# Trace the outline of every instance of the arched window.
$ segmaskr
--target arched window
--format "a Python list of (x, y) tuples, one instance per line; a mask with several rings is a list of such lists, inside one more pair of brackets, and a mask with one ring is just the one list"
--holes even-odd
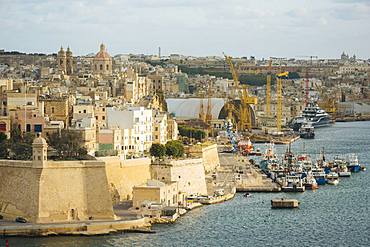
[(100, 64), (100, 70), (103, 70), (103, 66), (104, 65)]
[(107, 63), (106, 68), (107, 72), (109, 69), (109, 65)]

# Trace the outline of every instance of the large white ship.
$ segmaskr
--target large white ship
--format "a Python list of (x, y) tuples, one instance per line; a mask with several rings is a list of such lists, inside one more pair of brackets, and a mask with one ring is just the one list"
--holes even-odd
[(323, 127), (331, 125), (331, 121), (330, 116), (327, 112), (320, 108), (316, 103), (312, 102), (310, 102), (305, 108), (303, 111), (301, 116), (294, 118), (290, 124), (290, 127), (294, 129), (292, 130), (298, 131), (303, 124), (309, 124), (313, 126), (314, 128)]

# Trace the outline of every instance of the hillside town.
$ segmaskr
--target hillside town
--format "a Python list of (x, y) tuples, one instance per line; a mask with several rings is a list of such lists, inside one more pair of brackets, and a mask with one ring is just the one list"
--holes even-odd
[[(72, 47), (61, 47), (53, 54), (27, 54), (15, 51), (0, 50), (0, 177), (0, 227), (4, 226), (3, 232), (9, 235), (46, 235), (50, 233), (83, 232), (87, 234), (98, 234), (121, 230), (143, 229), (151, 224), (172, 222), (189, 210), (202, 205), (221, 202), (232, 198), (236, 192), (235, 171), (241, 169), (247, 176), (243, 183), (252, 187), (253, 183), (275, 190), (274, 184), (253, 168), (245, 154), (251, 153), (249, 141), (291, 143), (299, 137), (293, 126), (294, 122), (311, 103), (320, 107), (329, 114), (328, 122), (370, 120), (370, 60), (359, 59), (354, 55), (342, 54), (338, 59), (321, 59), (316, 56), (304, 56), (297, 58), (268, 58), (217, 56), (197, 57), (174, 54), (163, 56), (159, 51), (157, 55), (129, 54), (109, 55), (109, 47), (101, 43), (96, 52), (85, 56), (74, 56)], [(34, 226), (33, 233), (22, 227), (13, 228), (15, 219)], [(238, 149), (238, 157), (228, 154)], [(243, 140), (247, 147), (242, 147)]]

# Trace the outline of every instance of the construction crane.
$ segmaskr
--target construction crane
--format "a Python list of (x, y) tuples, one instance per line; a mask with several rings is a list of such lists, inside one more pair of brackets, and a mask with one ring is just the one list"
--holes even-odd
[(266, 114), (269, 118), (271, 114), (271, 73), (272, 73), (271, 69), (272, 63), (271, 59), (269, 60), (268, 69), (269, 67), (268, 72), (266, 80)]
[(212, 91), (211, 93), (212, 85), (211, 81), (208, 82), (207, 99), (207, 106), (205, 118), (206, 121), (205, 122), (210, 125), (210, 121), (212, 120), (212, 106), (211, 97)]
[[(241, 87), (239, 81), (237, 72), (234, 65), (232, 61), (232, 57), (224, 54), (225, 60), (229, 64), (230, 70), (232, 74), (234, 85), (231, 96), (227, 104), (228, 112), (228, 120), (232, 120), (232, 108), (231, 104), (233, 104), (233, 98), (239, 96), (241, 102), (239, 110), (239, 130), (244, 131), (246, 130), (251, 131), (252, 127), (252, 122), (250, 109), (250, 105), (257, 104), (257, 98), (253, 96), (249, 96), (246, 84)], [(241, 90), (241, 96), (238, 95)]]
[[(308, 66), (306, 67), (305, 78), (305, 106), (308, 106), (309, 102), (309, 79), (308, 70)], [(299, 56), (297, 57), (306, 58), (310, 58), (310, 64), (312, 67), (313, 62), (313, 58), (314, 58), (318, 59), (317, 58), (319, 57), (315, 55), (312, 55), (308, 56)]]
[(290, 72), (283, 72), (276, 75), (277, 77), (277, 111), (276, 122), (277, 130), (279, 133), (282, 129), (282, 90), (282, 78), (287, 77), (288, 77), (289, 73)]
[(204, 99), (203, 94), (200, 99), (199, 113), (198, 116), (201, 121), (205, 121), (204, 105), (203, 100)]

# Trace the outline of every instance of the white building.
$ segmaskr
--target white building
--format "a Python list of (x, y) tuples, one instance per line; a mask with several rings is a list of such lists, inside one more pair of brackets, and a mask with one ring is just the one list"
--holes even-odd
[(152, 128), (153, 124), (152, 109), (146, 109), (143, 107), (130, 107), (126, 109), (121, 109), (110, 107), (106, 109), (107, 111), (107, 122), (108, 128), (112, 128), (117, 127), (122, 130), (122, 134), (121, 149), (126, 156), (130, 151), (136, 155), (142, 154), (150, 149), (152, 142)]

